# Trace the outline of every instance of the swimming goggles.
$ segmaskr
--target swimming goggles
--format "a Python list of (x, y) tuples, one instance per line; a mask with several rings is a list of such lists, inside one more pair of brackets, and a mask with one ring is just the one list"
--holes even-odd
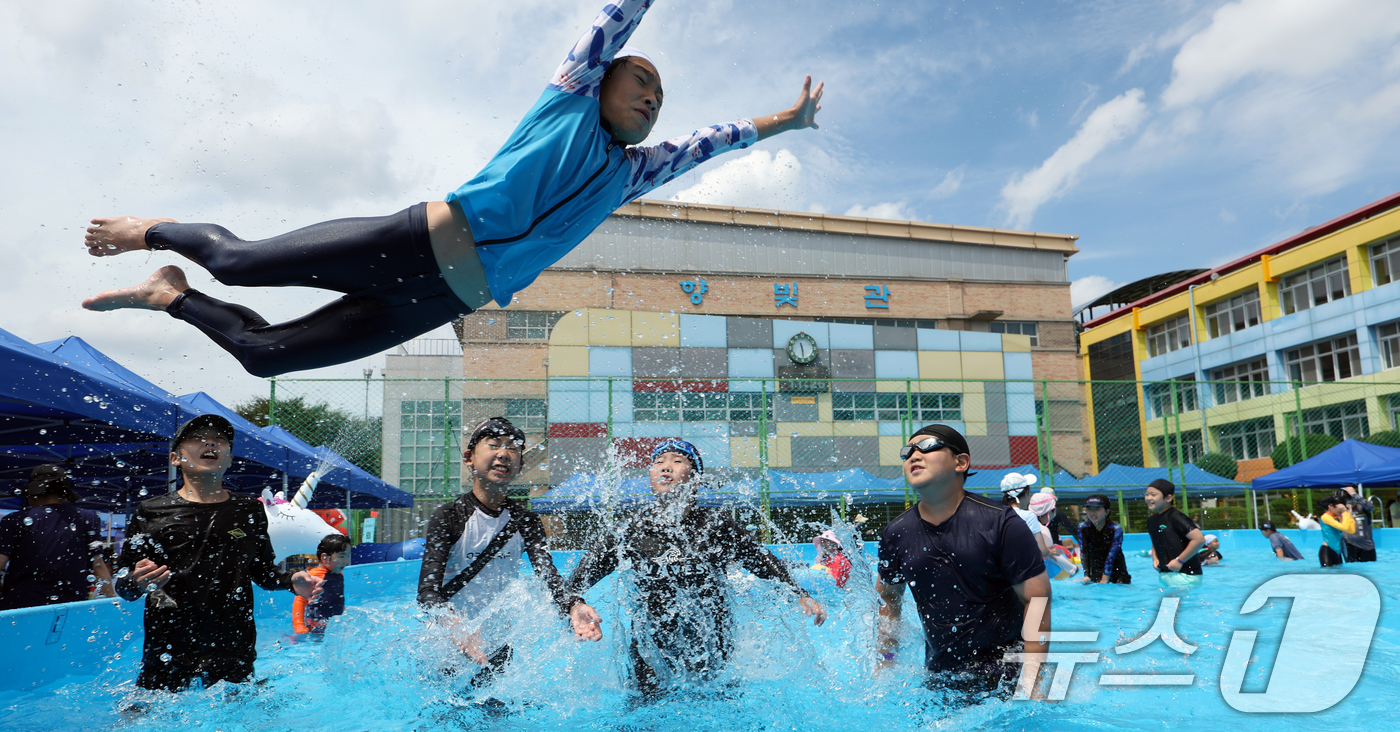
[(932, 452), (943, 447), (949, 446), (937, 437), (928, 437), (917, 443), (904, 445), (900, 450), (899, 455), (902, 461), (906, 461), (913, 455), (915, 450), (924, 454)]

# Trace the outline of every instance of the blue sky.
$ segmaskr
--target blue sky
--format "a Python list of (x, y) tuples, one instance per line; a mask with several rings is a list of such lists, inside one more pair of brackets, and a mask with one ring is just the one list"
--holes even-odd
[[(652, 142), (708, 124), (775, 111), (792, 104), (805, 72), (828, 83), (820, 130), (787, 134), (712, 163), (655, 193), (658, 198), (1071, 233), (1082, 237), (1069, 269), (1078, 299), (1159, 271), (1216, 265), (1399, 190), (1396, 138), (1400, 110), (1400, 3), (1355, 1), (951, 2), (840, 3), (821, 0), (717, 0), (689, 4), (658, 0), (633, 40), (657, 58), (668, 95)], [(482, 166), (534, 99), (563, 54), (600, 8), (596, 0), (346, 2), (326, 7), (253, 0), (231, 4), (153, 1), (128, 7), (90, 0), (0, 5), (0, 140), (9, 174), (0, 178), (2, 327), (36, 341), (77, 334), (177, 392), (203, 389), (231, 402), (266, 389), (190, 328), (152, 312), (86, 313), (76, 303), (91, 292), (138, 281), (173, 255), (141, 254), (94, 261), (81, 248), (81, 229), (93, 215), (122, 213), (221, 223), (251, 239), (333, 217), (389, 213), (421, 200), (439, 199)], [(271, 321), (293, 317), (330, 298), (313, 290), (239, 291), (191, 270), (192, 285), (213, 295), (255, 304)], [(315, 374), (355, 377), (383, 356)]]

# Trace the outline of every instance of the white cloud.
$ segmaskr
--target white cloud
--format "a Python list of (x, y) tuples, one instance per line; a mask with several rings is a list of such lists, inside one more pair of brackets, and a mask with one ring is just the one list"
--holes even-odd
[(1384, 0), (1332, 0), (1324, 3), (1311, 0), (1245, 0), (1220, 7), (1208, 27), (1185, 41), (1173, 62), (1173, 79), (1161, 98), (1168, 108), (1200, 103), (1209, 100), (1236, 83), (1255, 75), (1288, 78), (1297, 80), (1320, 79), (1339, 70), (1355, 71), (1355, 62), (1374, 52), (1373, 43), (1390, 43), (1400, 31), (1400, 5)]
[(1102, 296), (1123, 285), (1101, 275), (1089, 275), (1071, 281), (1071, 302), (1072, 308), (1077, 308)]
[(878, 203), (868, 207), (857, 204), (853, 206), (844, 213), (845, 216), (878, 219), (906, 221), (911, 220), (912, 216), (907, 208), (906, 201), (890, 202)]
[(1013, 177), (1002, 189), (1000, 207), (1005, 213), (1006, 224), (1014, 228), (1028, 227), (1037, 209), (1046, 202), (1063, 195), (1077, 182), (1080, 171), (1106, 148), (1135, 131), (1145, 118), (1147, 110), (1141, 89), (1133, 89), (1101, 105), (1090, 114), (1073, 138), (1059, 148), (1036, 169)]
[(930, 197), (936, 199), (942, 199), (950, 197), (960, 189), (964, 178), (964, 168), (960, 167), (956, 169), (948, 171), (940, 182), (930, 193)]
[(802, 165), (790, 151), (781, 148), (775, 155), (763, 150), (755, 150), (747, 155), (729, 160), (718, 167), (708, 169), (700, 175), (700, 181), (672, 196), (671, 201), (705, 204), (791, 210), (798, 210), (802, 202)]

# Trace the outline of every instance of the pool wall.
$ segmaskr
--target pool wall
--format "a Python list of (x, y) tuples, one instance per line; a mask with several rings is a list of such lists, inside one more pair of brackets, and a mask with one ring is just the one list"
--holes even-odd
[[(0, 690), (36, 689), (68, 677), (93, 677), (116, 660), (116, 654), (139, 656), (143, 635), (142, 620), (144, 604), (104, 599), (0, 612), (0, 663)], [(394, 588), (415, 586), (421, 561), (397, 561), (352, 566), (346, 569), (347, 594), (351, 603), (384, 598)], [(257, 589), (256, 616), (262, 643), (290, 629), (292, 594), (285, 592), (268, 592)], [(1256, 530), (1215, 531), (1227, 560), (1232, 552), (1270, 552), (1267, 540)], [(1320, 532), (1284, 529), (1280, 532), (1289, 537), (1304, 555), (1306, 564), (1313, 565), (1321, 541)], [(771, 548), (792, 561), (810, 561), (815, 557), (812, 545), (778, 545)], [(1400, 529), (1375, 529), (1378, 549), (1400, 549)], [(1129, 553), (1148, 550), (1151, 541), (1146, 533), (1126, 534), (1124, 551)], [(580, 552), (553, 552), (557, 566), (566, 574), (577, 560)], [(879, 544), (867, 541), (864, 552), (872, 559), (876, 556)]]

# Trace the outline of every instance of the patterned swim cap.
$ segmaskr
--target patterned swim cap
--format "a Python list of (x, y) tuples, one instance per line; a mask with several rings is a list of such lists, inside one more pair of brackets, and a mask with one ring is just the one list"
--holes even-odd
[(659, 455), (669, 452), (677, 453), (687, 458), (691, 463), (696, 474), (704, 474), (703, 461), (697, 449), (690, 443), (677, 438), (668, 438), (657, 445), (652, 452), (651, 459), (653, 463)]

